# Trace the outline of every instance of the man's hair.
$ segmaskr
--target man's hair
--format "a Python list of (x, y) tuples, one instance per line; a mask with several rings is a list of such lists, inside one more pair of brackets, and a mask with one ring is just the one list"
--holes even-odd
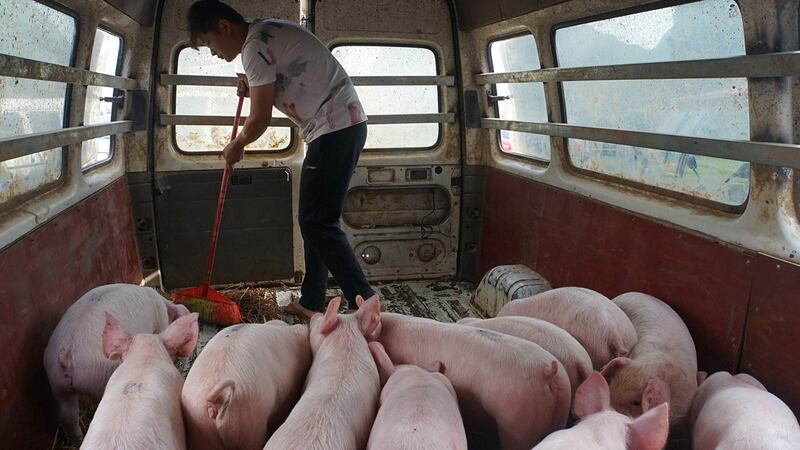
[(190, 44), (193, 48), (197, 49), (197, 35), (201, 33), (205, 33), (216, 30), (219, 20), (223, 19), (232, 23), (245, 24), (247, 23), (241, 14), (229, 6), (217, 0), (202, 0), (194, 3), (190, 6), (187, 14), (190, 36)]

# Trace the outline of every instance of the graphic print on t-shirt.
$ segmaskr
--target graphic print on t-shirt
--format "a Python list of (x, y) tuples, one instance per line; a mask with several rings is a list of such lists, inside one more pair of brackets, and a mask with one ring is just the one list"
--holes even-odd
[(367, 120), (355, 89), (348, 75), (326, 47), (313, 34), (296, 24), (285, 20), (270, 19), (253, 22), (250, 26), (242, 53), (242, 60), (250, 86), (255, 87), (275, 83), (275, 107), (285, 114), (300, 127), (301, 135), (307, 143), (324, 134), (340, 130)]

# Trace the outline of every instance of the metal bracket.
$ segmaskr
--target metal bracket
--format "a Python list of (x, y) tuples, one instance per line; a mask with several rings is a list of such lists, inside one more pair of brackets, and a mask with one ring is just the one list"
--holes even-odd
[(102, 102), (107, 102), (111, 103), (115, 105), (122, 105), (124, 102), (124, 98), (125, 100), (124, 94), (122, 95), (115, 96), (109, 97), (101, 97), (98, 99)]
[(509, 96), (492, 95), (491, 92), (487, 92), (487, 102), (490, 104), (497, 104), (499, 101), (508, 100), (512, 97)]

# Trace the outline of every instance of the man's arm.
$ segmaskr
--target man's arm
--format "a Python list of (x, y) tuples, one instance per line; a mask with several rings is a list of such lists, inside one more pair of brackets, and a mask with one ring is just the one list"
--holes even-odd
[(227, 145), (223, 151), (223, 155), (228, 165), (232, 167), (236, 163), (242, 159), (244, 147), (258, 139), (267, 129), (271, 121), (273, 104), (274, 104), (274, 82), (270, 84), (249, 88), (250, 99), (250, 112), (242, 130), (232, 142)]

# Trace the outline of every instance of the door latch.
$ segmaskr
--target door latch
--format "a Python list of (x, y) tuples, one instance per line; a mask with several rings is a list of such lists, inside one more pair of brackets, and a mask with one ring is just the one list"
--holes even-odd
[(120, 95), (118, 96), (105, 97), (101, 97), (98, 99), (102, 102), (107, 102), (111, 103), (115, 105), (122, 105), (124, 101), (124, 95)]
[(490, 104), (495, 104), (499, 102), (499, 101), (508, 100), (512, 97), (508, 96), (494, 95), (489, 92), (487, 92), (487, 102)]

